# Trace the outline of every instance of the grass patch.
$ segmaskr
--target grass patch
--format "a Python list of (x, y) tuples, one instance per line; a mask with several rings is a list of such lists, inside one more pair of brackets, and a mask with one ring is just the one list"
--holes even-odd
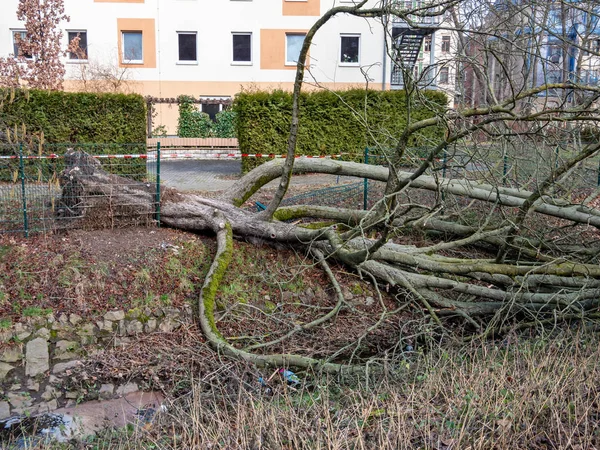
[[(596, 333), (565, 331), (551, 336), (528, 338), (514, 336), (501, 342), (489, 342), (456, 346), (435, 347), (424, 353), (412, 352), (401, 359), (387, 361), (389, 370), (381, 377), (340, 379), (311, 373), (298, 373), (303, 383), (297, 390), (286, 387), (278, 376), (271, 380), (268, 393), (258, 382), (258, 376), (268, 377), (267, 369), (262, 373), (241, 363), (229, 362), (227, 376), (209, 384), (193, 383), (192, 391), (172, 403), (168, 414), (163, 415), (146, 431), (139, 430), (104, 434), (94, 440), (95, 448), (137, 449), (148, 448), (196, 448), (199, 442), (204, 448), (327, 449), (590, 449), (600, 446), (600, 367), (597, 363), (600, 353), (600, 339)], [(136, 439), (124, 440), (124, 433)]]
[(21, 314), (24, 317), (39, 317), (48, 315), (48, 314), (52, 313), (52, 309), (48, 308), (31, 307), (27, 307), (22, 309)]

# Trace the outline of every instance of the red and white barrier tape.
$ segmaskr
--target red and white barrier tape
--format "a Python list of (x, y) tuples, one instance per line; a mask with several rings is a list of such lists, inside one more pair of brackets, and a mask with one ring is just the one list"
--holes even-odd
[[(152, 158), (155, 156), (143, 154), (133, 154), (131, 155), (91, 155), (95, 158), (112, 159), (132, 159), (139, 158), (143, 159)], [(60, 159), (64, 157), (63, 155), (52, 154), (48, 155), (24, 155), (23, 159), (33, 160), (40, 159)], [(14, 155), (4, 156), (0, 155), (0, 159), (19, 159), (19, 155)]]
[[(343, 155), (295, 155), (295, 158), (302, 158), (323, 159), (334, 159), (339, 158)], [(286, 155), (266, 154), (241, 154), (242, 157), (270, 158), (286, 158)]]
[[(285, 158), (287, 155), (263, 154), (237, 154), (233, 153), (225, 154), (218, 153), (206, 154), (195, 154), (187, 153), (185, 154), (161, 154), (161, 159), (179, 159), (208, 158), (212, 159), (248, 157), (255, 158)], [(156, 159), (156, 154), (132, 154), (128, 155), (91, 155), (95, 158), (100, 159)], [(63, 155), (51, 154), (49, 155), (31, 155), (23, 156), (23, 159), (31, 160), (44, 159), (60, 159), (64, 157)], [(337, 159), (343, 155), (296, 155), (295, 158), (330, 159)], [(0, 155), (0, 159), (19, 159), (19, 155)]]

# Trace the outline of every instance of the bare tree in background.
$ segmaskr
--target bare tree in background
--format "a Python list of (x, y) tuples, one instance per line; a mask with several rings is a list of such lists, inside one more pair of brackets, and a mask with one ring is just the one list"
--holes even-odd
[(88, 62), (84, 64), (80, 64), (75, 68), (71, 78), (78, 83), (78, 91), (83, 92), (114, 93), (129, 93), (132, 91), (130, 83), (131, 81), (131, 69), (126, 66), (121, 67), (118, 63), (118, 58), (115, 56), (104, 61), (97, 59), (90, 59), (85, 55)]
[[(591, 72), (600, 55), (592, 43), (597, 35), (598, 2), (534, 1), (441, 0), (434, 2), (363, 2), (331, 9), (308, 31), (299, 59), (305, 62), (314, 34), (337, 14), (376, 19), (386, 26), (390, 55), (402, 73), (406, 89), (406, 128), (396, 135), (372, 126), (357, 112), (385, 164), (376, 166), (343, 161), (294, 158), (301, 117), (298, 98), (305, 78), (305, 65), (298, 64), (286, 161), (270, 161), (247, 174), (218, 199), (165, 191), (161, 205), (161, 221), (167, 225), (187, 230), (215, 232), (219, 246), (203, 287), (199, 308), (201, 327), (211, 343), (222, 351), (261, 364), (319, 365), (328, 370), (341, 370), (338, 364), (290, 354), (257, 355), (250, 350), (268, 351), (295, 334), (333, 320), (346, 303), (328, 264), (332, 262), (346, 265), (381, 290), (384, 286), (394, 292), (400, 307), (410, 305), (426, 314), (437, 328), (462, 323), (464, 331), (501, 332), (516, 320), (521, 328), (564, 320), (599, 318), (600, 296), (599, 240), (600, 217), (597, 172), (600, 143), (597, 132), (599, 88)], [(293, 246), (308, 251), (328, 275), (338, 298), (337, 306), (315, 322), (294, 325), (288, 333), (258, 344), (234, 346), (220, 334), (213, 314), (218, 287), (232, 255), (233, 236)], [(432, 25), (424, 19), (442, 16), (451, 18), (440, 27), (457, 33), (459, 43), (454, 61), (467, 82), (456, 110), (428, 103), (410, 65), (404, 61), (388, 19), (394, 17), (416, 30)], [(383, 183), (381, 194), (369, 211), (310, 205), (280, 207), (294, 173), (318, 172), (367, 178)], [(111, 204), (135, 204), (146, 212), (153, 212), (154, 193), (143, 184), (120, 192), (110, 185), (111, 178), (83, 154), (70, 154), (65, 179), (80, 192), (98, 192), (104, 183)], [(261, 186), (278, 177), (282, 181), (266, 211), (258, 214), (239, 209)], [(429, 142), (425, 155), (413, 148), (410, 142), (432, 128), (443, 130)], [(340, 226), (304, 227), (288, 220), (329, 220)], [(414, 118), (412, 105), (430, 108), (431, 118)], [(416, 235), (423, 244), (414, 245)]]
[(69, 49), (63, 50), (61, 43), (63, 34), (60, 28), (61, 22), (70, 20), (69, 16), (65, 14), (64, 0), (20, 0), (16, 14), (18, 19), (25, 22), (26, 33), (20, 34), (16, 31), (14, 36), (17, 52), (7, 58), (0, 58), (0, 85), (7, 87), (19, 87), (25, 85), (31, 88), (57, 90), (62, 89), (65, 70), (64, 65), (61, 60), (69, 51), (77, 51), (79, 42), (78, 38), (70, 42)]

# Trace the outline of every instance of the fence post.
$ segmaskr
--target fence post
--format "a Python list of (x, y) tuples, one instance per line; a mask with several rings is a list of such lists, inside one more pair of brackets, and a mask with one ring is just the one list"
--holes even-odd
[(156, 153), (156, 211), (156, 216), (157, 226), (160, 227), (160, 200), (161, 202), (160, 193), (160, 157), (161, 153), (160, 148), (160, 142), (157, 142)]
[[(368, 210), (368, 179), (364, 177), (363, 196), (363, 206), (364, 210)], [(364, 156), (364, 160), (365, 164), (369, 164), (369, 151), (368, 147), (365, 147)]]
[(29, 229), (28, 231), (29, 225), (28, 227), (27, 204), (26, 194), (25, 179), (24, 165), (23, 156), (23, 144), (19, 144), (19, 169), (21, 181), (22, 203), (23, 213), (24, 235), (27, 239)]

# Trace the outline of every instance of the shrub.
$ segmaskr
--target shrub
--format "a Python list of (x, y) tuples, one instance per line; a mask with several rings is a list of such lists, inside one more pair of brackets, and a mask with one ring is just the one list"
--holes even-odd
[(216, 115), (216, 121), (213, 126), (213, 133), (215, 137), (224, 138), (236, 138), (236, 113), (230, 109), (227, 109), (220, 112)]
[(188, 96), (180, 96), (178, 127), (178, 136), (190, 138), (199, 137), (203, 138), (208, 137), (211, 135), (212, 122), (208, 114), (198, 111), (194, 104), (192, 102), (192, 98)]
[(3, 103), (1, 111), (4, 120), (9, 127), (25, 127), (29, 134), (43, 135), (44, 143), (93, 143), (108, 144), (141, 143), (146, 141), (146, 105), (142, 96), (135, 94), (81, 93), (72, 93), (57, 91), (25, 90), (14, 90), (14, 101)]
[[(24, 90), (0, 90), (0, 97), (10, 96), (10, 101), (5, 101), (0, 108), (3, 121), (7, 126), (21, 131), (6, 134), (12, 144), (0, 146), (0, 154), (18, 154), (21, 142), (24, 155), (62, 154), (69, 148), (81, 149), (91, 154), (146, 153), (146, 104), (142, 96), (136, 95), (93, 93), (71, 93), (56, 91)], [(25, 171), (28, 178), (38, 180), (50, 179), (58, 174), (64, 167), (64, 163), (60, 160), (29, 160), (25, 162)], [(146, 161), (140, 159), (120, 160), (119, 164), (103, 159), (103, 164), (110, 172), (125, 175), (134, 175), (138, 178), (143, 178), (146, 173)], [(3, 180), (13, 175), (3, 173)], [(25, 143), (24, 136), (29, 138)]]
[[(344, 154), (362, 157), (365, 147), (375, 147), (375, 142), (381, 148), (395, 147), (396, 138), (404, 129), (407, 123), (409, 106), (411, 122), (431, 117), (445, 108), (447, 101), (445, 94), (435, 91), (424, 91), (418, 101), (407, 97), (405, 91), (380, 91), (356, 89), (338, 92), (320, 91), (300, 94), (300, 126), (298, 132), (296, 155), (329, 155)], [(233, 107), (237, 115), (237, 133), (241, 153), (284, 154), (291, 123), (292, 93), (276, 90), (271, 92), (242, 92), (236, 96)], [(432, 146), (443, 134), (442, 127), (431, 127), (411, 136), (409, 146), (420, 147)], [(248, 170), (266, 160), (244, 158), (243, 169)]]
[(235, 130), (236, 114), (231, 110), (224, 110), (216, 114), (215, 123), (211, 120), (209, 114), (198, 111), (190, 96), (179, 96), (179, 104), (178, 137), (199, 137), (204, 138), (208, 137), (231, 138), (235, 137)]

